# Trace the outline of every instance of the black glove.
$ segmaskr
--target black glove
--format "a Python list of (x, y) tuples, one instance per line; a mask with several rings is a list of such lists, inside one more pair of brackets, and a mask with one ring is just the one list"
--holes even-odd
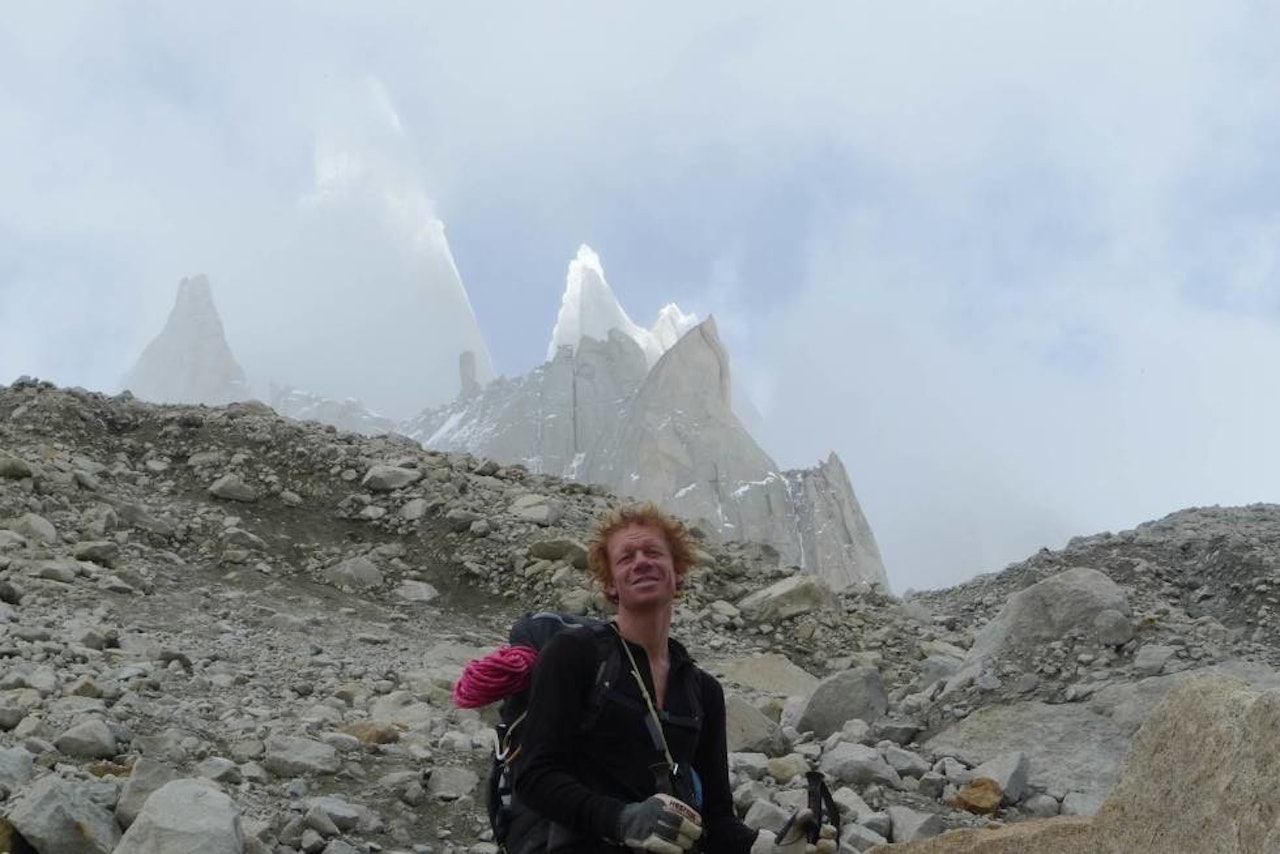
[(625, 805), (620, 815), (616, 837), (627, 847), (659, 854), (682, 854), (690, 849), (702, 833), (701, 817), (697, 811), (680, 800), (665, 794), (656, 794), (644, 801)]

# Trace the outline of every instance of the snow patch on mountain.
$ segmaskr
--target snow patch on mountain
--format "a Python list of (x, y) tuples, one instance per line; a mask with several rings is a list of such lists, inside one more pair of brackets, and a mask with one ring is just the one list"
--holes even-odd
[(661, 309), (652, 327), (646, 329), (635, 323), (622, 307), (607, 282), (598, 254), (583, 243), (569, 265), (565, 289), (547, 353), (547, 361), (553, 360), (560, 347), (569, 346), (575, 351), (584, 336), (601, 341), (607, 340), (609, 331), (615, 329), (630, 337), (641, 347), (649, 365), (653, 365), (687, 331), (697, 325), (696, 315), (682, 311), (675, 303), (669, 304)]

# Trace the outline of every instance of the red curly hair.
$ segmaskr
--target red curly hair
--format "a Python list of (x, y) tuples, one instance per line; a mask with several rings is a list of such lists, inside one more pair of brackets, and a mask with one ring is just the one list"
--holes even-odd
[(672, 558), (678, 592), (682, 587), (685, 576), (695, 561), (697, 548), (693, 539), (682, 521), (664, 511), (651, 501), (612, 508), (606, 511), (597, 519), (596, 526), (588, 546), (588, 571), (594, 580), (603, 588), (611, 579), (608, 550), (609, 539), (617, 532), (627, 527), (638, 526), (656, 529), (663, 534)]

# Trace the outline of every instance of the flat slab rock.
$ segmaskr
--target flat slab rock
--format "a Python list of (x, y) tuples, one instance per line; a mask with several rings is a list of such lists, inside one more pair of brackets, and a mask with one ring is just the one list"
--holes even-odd
[(51, 773), (40, 779), (20, 793), (8, 812), (8, 820), (20, 834), (40, 852), (57, 852), (61, 854), (111, 854), (121, 839), (121, 833), (113, 815), (107, 810), (93, 802), (82, 787)]
[(165, 854), (170, 851), (186, 854), (242, 854), (245, 844), (238, 809), (229, 797), (208, 783), (193, 779), (179, 779), (165, 784), (149, 797), (138, 816), (121, 839), (113, 854)]
[(1274, 820), (1280, 812), (1280, 792), (1274, 782), (1280, 763), (1280, 688), (1259, 693), (1242, 681), (1219, 675), (1199, 675), (1180, 681), (1166, 696), (1138, 732), (1126, 761), (1124, 774), (1094, 817), (1072, 816), (1030, 821), (995, 830), (958, 830), (921, 842), (879, 850), (887, 854), (1076, 854), (1163, 854), (1167, 852), (1212, 851), (1218, 854), (1251, 854), (1280, 851), (1280, 826)]
[[(1027, 781), (1043, 785), (1057, 798), (1075, 792), (1085, 797), (1072, 799), (1091, 814), (1091, 805), (1100, 804), (1117, 780), (1132, 737), (1164, 695), (1177, 684), (1194, 676), (1188, 672), (1105, 687), (1084, 703), (1052, 705), (1034, 701), (982, 708), (927, 741), (925, 747), (936, 754), (957, 756), (973, 767), (1009, 752), (1024, 751), (1030, 760)], [(1227, 675), (1240, 678), (1260, 689), (1280, 686), (1280, 674), (1264, 666), (1238, 662), (1207, 668), (1197, 673)]]
[(336, 750), (330, 745), (309, 739), (281, 736), (275, 736), (268, 739), (265, 744), (266, 754), (262, 764), (269, 771), (282, 776), (291, 776), (310, 773), (321, 774), (334, 774), (340, 769), (341, 763)]

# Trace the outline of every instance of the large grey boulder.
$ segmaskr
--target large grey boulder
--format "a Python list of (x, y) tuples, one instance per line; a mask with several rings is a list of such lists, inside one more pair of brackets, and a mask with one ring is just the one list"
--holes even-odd
[(193, 779), (178, 779), (165, 784), (148, 798), (140, 813), (121, 839), (113, 854), (170, 854), (175, 851), (187, 854), (242, 854), (245, 844), (238, 810), (230, 798), (209, 783)]
[(452, 801), (471, 794), (479, 783), (479, 776), (471, 769), (457, 766), (442, 766), (433, 767), (431, 776), (427, 782), (427, 792), (430, 796), (447, 801)]
[(256, 489), (245, 483), (239, 475), (231, 473), (223, 475), (208, 487), (208, 492), (215, 497), (227, 500), (249, 503), (255, 502), (258, 498), (258, 493)]
[(390, 465), (374, 465), (367, 472), (361, 482), (363, 486), (374, 492), (389, 492), (413, 484), (422, 478), (423, 473), (416, 469)]
[(355, 830), (360, 824), (362, 820), (367, 820), (371, 810), (363, 806), (349, 802), (340, 797), (334, 796), (324, 796), (310, 800), (308, 809), (309, 813), (324, 816), (324, 820), (330, 823), (332, 827), (341, 832), (349, 832)]
[(117, 754), (115, 737), (105, 722), (98, 718), (89, 718), (61, 733), (53, 742), (59, 751), (69, 756), (91, 759), (107, 759)]
[[(1086, 809), (1089, 803), (1099, 803), (1116, 781), (1133, 735), (1172, 687), (1192, 675), (1187, 672), (1107, 685), (1081, 703), (1053, 704), (1031, 701), (983, 707), (931, 737), (923, 746), (932, 754), (957, 756), (973, 767), (1008, 752), (1024, 752), (1029, 759), (1028, 780), (1060, 798), (1074, 791), (1088, 797), (1075, 799)], [(1230, 662), (1200, 671), (1243, 679), (1260, 691), (1280, 687), (1280, 674), (1265, 665)]]
[(17, 791), (27, 784), (34, 776), (34, 756), (25, 749), (18, 747), (11, 747), (0, 752), (0, 786), (6, 791), (11, 793)]
[(52, 773), (38, 780), (19, 794), (8, 811), (8, 821), (41, 854), (109, 854), (114, 851), (121, 837), (120, 830), (110, 812), (93, 802), (83, 788)]
[(517, 497), (508, 508), (508, 512), (516, 518), (523, 521), (532, 522), (541, 526), (548, 526), (556, 524), (563, 516), (564, 510), (563, 505), (557, 500), (539, 494), (525, 494)]
[(128, 829), (136, 819), (147, 800), (153, 793), (180, 776), (177, 770), (166, 764), (144, 756), (136, 760), (129, 776), (124, 783), (116, 808), (116, 818), (121, 827)]
[(1060, 640), (1070, 632), (1082, 631), (1096, 638), (1099, 630), (1110, 640), (1114, 631), (1106, 618), (1099, 620), (1100, 615), (1108, 613), (1128, 614), (1130, 610), (1125, 591), (1105, 574), (1091, 568), (1075, 567), (1056, 574), (1011, 595), (999, 613), (977, 633), (964, 665), (946, 683), (946, 692), (958, 690), (971, 682), (986, 664), (1008, 654), (1020, 653), (1052, 641)]
[(555, 561), (563, 561), (581, 569), (586, 568), (588, 561), (588, 551), (585, 545), (579, 541), (571, 538), (555, 538), (534, 542), (530, 547), (531, 556), (541, 559)]
[(783, 579), (742, 599), (737, 606), (744, 615), (758, 622), (775, 621), (823, 610), (836, 610), (839, 606), (839, 600), (826, 582), (822, 579), (807, 575), (795, 575)]
[(1175, 647), (1157, 644), (1144, 644), (1138, 650), (1134, 658), (1133, 665), (1134, 671), (1142, 676), (1155, 676), (1163, 672), (1167, 664), (1174, 656), (1177, 651)]
[(862, 825), (855, 823), (846, 822), (843, 826), (841, 834), (841, 854), (849, 851), (858, 852), (865, 852), (877, 846), (889, 842), (884, 836)]
[(837, 782), (862, 786), (875, 783), (898, 789), (903, 787), (901, 776), (883, 757), (875, 748), (860, 744), (848, 742), (841, 742), (823, 754), (819, 767), (823, 773), (829, 775)]
[(892, 827), (891, 839), (896, 843), (908, 842), (938, 836), (946, 827), (937, 814), (918, 811), (905, 806), (889, 806), (886, 811), (889, 815)]
[(156, 402), (222, 404), (249, 398), (247, 378), (227, 343), (222, 323), (213, 299), (210, 283), (203, 274), (181, 280), (173, 308), (160, 334), (148, 344), (132, 369), (121, 384), (140, 398)]
[(888, 709), (888, 699), (882, 677), (877, 669), (870, 667), (860, 667), (838, 672), (822, 680), (814, 691), (803, 703), (796, 724), (798, 731), (812, 731), (817, 738), (824, 738), (841, 730), (846, 722), (855, 718), (871, 723), (883, 715)]
[(30, 465), (24, 460), (4, 453), (0, 453), (0, 478), (15, 479), (29, 478), (33, 476), (33, 471)]
[(426, 582), (408, 579), (401, 581), (394, 591), (396, 596), (407, 602), (429, 602), (435, 599), (440, 595), (438, 590), (432, 585)]
[(120, 548), (118, 544), (112, 541), (85, 541), (76, 544), (73, 550), (73, 555), (76, 560), (92, 562), (108, 568), (115, 566), (120, 556)]
[(1002, 804), (1008, 805), (1020, 802), (1027, 790), (1027, 782), (1029, 767), (1029, 757), (1023, 752), (1015, 751), (999, 755), (972, 769), (972, 778), (987, 778), (995, 781), (1000, 787), (1003, 794)]
[(42, 516), (32, 513), (26, 513), (8, 523), (8, 528), (15, 533), (35, 542), (50, 544), (58, 542), (58, 534), (54, 525)]
[(1280, 851), (1280, 792), (1275, 783), (1280, 763), (1280, 689), (1258, 693), (1244, 682), (1217, 675), (1199, 675), (1178, 681), (1144, 723), (1134, 739), (1120, 780), (1094, 817), (1070, 816), (1016, 824), (997, 830), (959, 830), (922, 842), (892, 847), (893, 854), (1009, 854), (1032, 851), (1042, 854), (1075, 854), (1086, 850), (1098, 854), (1162, 854), (1166, 852), (1203, 851), (1218, 854), (1253, 854)]
[(744, 823), (749, 827), (773, 833), (773, 829), (781, 828), (789, 817), (789, 813), (765, 798), (759, 798), (752, 803), (743, 819)]
[(365, 556), (356, 556), (332, 565), (324, 570), (325, 579), (337, 587), (361, 590), (380, 586), (383, 582), (383, 575), (376, 565)]
[(760, 752), (772, 756), (782, 755), (790, 746), (777, 724), (744, 699), (736, 694), (727, 694), (725, 699), (726, 715), (726, 734), (729, 752)]
[(1071, 791), (1107, 791), (1117, 778), (1121, 759), (1127, 750), (1132, 731), (1092, 703), (1054, 704), (1027, 702), (982, 707), (928, 740), (923, 746), (932, 754), (956, 756), (971, 766), (978, 766), (1011, 752), (1027, 755), (1029, 780), (1040, 784), (1059, 797)]
[(29, 543), (27, 538), (13, 531), (0, 527), (0, 554), (9, 551), (18, 550), (26, 548)]
[(901, 776), (919, 778), (930, 771), (932, 767), (931, 763), (919, 754), (901, 747), (896, 744), (889, 744), (878, 747), (886, 762), (898, 772)]
[(1093, 631), (1097, 617), (1107, 610), (1127, 614), (1130, 610), (1125, 591), (1105, 574), (1091, 568), (1077, 567), (1063, 571), (1013, 594), (996, 617), (976, 635), (972, 648), (972, 656), (997, 655), (1007, 649), (1024, 649), (1033, 645), (1061, 639), (1072, 630)]
[(341, 762), (335, 748), (328, 744), (310, 739), (281, 736), (273, 736), (265, 742), (265, 756), (262, 763), (267, 770), (282, 776), (290, 776), (306, 774), (334, 774), (341, 768)]
[(774, 652), (727, 660), (719, 669), (724, 679), (754, 690), (789, 696), (809, 695), (819, 684), (819, 679), (793, 663), (783, 655)]

